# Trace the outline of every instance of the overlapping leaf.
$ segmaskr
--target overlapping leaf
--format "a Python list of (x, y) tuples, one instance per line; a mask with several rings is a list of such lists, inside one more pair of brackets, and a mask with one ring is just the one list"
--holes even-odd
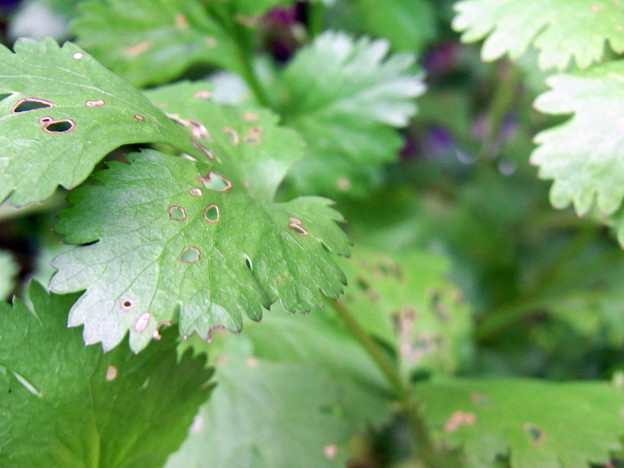
[(421, 404), (421, 412), (437, 437), (453, 448), (462, 448), (467, 466), (489, 468), (498, 457), (508, 456), (513, 468), (586, 468), (589, 462), (606, 464), (609, 460), (611, 452), (621, 448), (621, 436), (624, 432), (622, 413), (624, 406), (624, 391), (602, 382), (549, 383), (529, 380), (476, 380), (447, 379), (415, 386), (415, 396)]
[(415, 251), (403, 254), (399, 260), (374, 250), (361, 248), (354, 251), (352, 259), (341, 263), (347, 275), (349, 284), (342, 302), (368, 332), (396, 350), (403, 372), (409, 375), (413, 370), (427, 370), (444, 373), (452, 373), (470, 358), (471, 351), (470, 343), (471, 323), (470, 311), (459, 290), (445, 278), (448, 268), (446, 260), (441, 256)]
[(13, 193), (11, 201), (18, 206), (48, 198), (59, 184), (70, 189), (82, 182), (101, 158), (120, 145), (147, 142), (165, 142), (191, 154), (202, 155), (192, 144), (189, 132), (175, 124), (156, 108), (138, 91), (106, 69), (75, 45), (68, 43), (61, 48), (52, 40), (35, 41), (24, 39), (15, 43), (15, 53), (0, 45), (0, 96), (8, 94), (0, 103), (0, 201)]
[(547, 82), (553, 89), (538, 97), (534, 107), (543, 112), (553, 114), (575, 114), (568, 122), (538, 134), (535, 140), (540, 145), (531, 155), (531, 162), (540, 166), (540, 177), (554, 179), (551, 191), (551, 201), (555, 207), (562, 208), (573, 202), (578, 213), (582, 215), (587, 213), (595, 203), (602, 214), (611, 214), (620, 207), (624, 193), (624, 166), (622, 162), (624, 155), (624, 136), (621, 130), (621, 117), (624, 111), (624, 100), (621, 96), (624, 85), (624, 63), (618, 61), (597, 66), (588, 71), (575, 74), (561, 74), (550, 77)]
[(0, 251), (0, 301), (7, 299), (14, 287), (15, 276), (18, 272), (18, 268), (11, 254), (4, 251)]
[[(198, 106), (189, 105), (189, 114), (172, 116), (184, 125), (192, 120), (193, 131), (210, 139), (215, 159), (211, 166), (150, 151), (128, 156), (130, 165), (115, 163), (95, 176), (99, 184), (78, 189), (70, 194), (69, 201), (76, 206), (62, 212), (58, 229), (70, 242), (87, 243), (99, 241), (59, 256), (53, 263), (60, 271), (52, 278), (51, 289), (58, 292), (87, 290), (70, 312), (70, 325), (85, 324), (85, 340), (89, 343), (102, 341), (105, 350), (115, 347), (129, 329), (131, 348), (137, 351), (147, 345), (159, 324), (179, 318), (181, 332), (186, 335), (196, 332), (205, 339), (216, 326), (240, 331), (243, 312), (255, 320), (278, 299), (288, 311), (306, 311), (323, 305), (323, 294), (334, 298), (340, 293), (344, 276), (332, 258), (334, 254), (348, 254), (348, 239), (335, 223), (341, 219), (328, 200), (316, 197), (299, 198), (286, 203), (271, 202), (281, 174), (297, 155), (300, 145), (294, 132), (274, 127), (272, 118), (245, 111), (218, 111), (218, 106)], [(185, 84), (158, 96), (161, 105), (174, 106), (163, 102), (167, 94), (171, 102), (182, 99)]]
[[(186, 0), (173, 2), (165, 0), (135, 0), (129, 1), (109, 0), (105, 2), (94, 1), (82, 5), (82, 14), (71, 26), (78, 39), (78, 43), (113, 70), (136, 86), (163, 83), (178, 76), (191, 65), (198, 63), (212, 64), (233, 71), (239, 71), (240, 61), (238, 46), (230, 25), (224, 24), (211, 14), (200, 0)], [(212, 8), (223, 9), (224, 18), (230, 18), (225, 5), (215, 4)]]
[(177, 362), (174, 333), (164, 333), (162, 341), (139, 356), (121, 348), (105, 355), (99, 349), (84, 347), (79, 330), (66, 330), (66, 312), (76, 296), (50, 296), (39, 284), (32, 283), (28, 292), (36, 313), (31, 312), (21, 301), (16, 301), (14, 307), (0, 303), (0, 320), (2, 324), (2, 338), (0, 342), (0, 410), (4, 418), (0, 428), (0, 465), (15, 468), (88, 468), (96, 466), (134, 468), (162, 466), (169, 454), (177, 449), (184, 439), (197, 409), (208, 398), (209, 388), (205, 385), (212, 373), (204, 367), (205, 358), (192, 358), (189, 351)]
[(453, 27), (459, 31), (463, 31), (462, 40), (466, 42), (474, 42), (487, 37), (483, 45), (482, 56), (485, 61), (498, 59), (507, 53), (514, 60), (524, 54), (531, 44), (540, 50), (539, 59), (540, 67), (544, 69), (553, 67), (565, 69), (573, 56), (580, 68), (585, 68), (602, 58), (604, 51), (604, 45), (607, 41), (615, 52), (624, 51), (624, 4), (610, 0), (597, 0), (589, 2), (585, 0), (464, 0), (456, 5), (457, 15), (453, 22)]
[(189, 438), (169, 461), (167, 467), (198, 467), (224, 466), (233, 467), (268, 466), (276, 468), (342, 466), (349, 453), (346, 443), (351, 434), (386, 421), (391, 415), (391, 390), (371, 359), (351, 335), (332, 319), (329, 310), (291, 317), (278, 309), (267, 313), (261, 324), (250, 324), (243, 335), (221, 337), (212, 343), (198, 345), (210, 349), (211, 357), (215, 357), (214, 345), (219, 347), (217, 374), (219, 384), (209, 402), (201, 409)]
[(294, 179), (301, 191), (308, 193), (366, 193), (375, 175), (375, 171), (382, 163), (395, 160), (403, 141), (393, 127), (403, 127), (417, 109), (412, 99), (423, 92), (424, 86), (419, 75), (410, 70), (415, 61), (413, 55), (402, 53), (388, 56), (389, 44), (386, 40), (371, 41), (365, 37), (356, 41), (341, 33), (327, 32), (320, 36), (309, 46), (299, 51), (282, 76), (278, 88), (281, 111), (287, 124), (300, 132), (305, 138), (309, 148), (306, 156), (295, 168)]

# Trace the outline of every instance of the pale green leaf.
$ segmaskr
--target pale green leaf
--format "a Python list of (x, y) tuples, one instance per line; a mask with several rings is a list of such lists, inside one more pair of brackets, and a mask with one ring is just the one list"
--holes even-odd
[(539, 52), (539, 64), (542, 69), (555, 67), (561, 70), (568, 66), (572, 57), (580, 68), (585, 68), (603, 57), (605, 41), (609, 43), (612, 49), (618, 53), (624, 51), (624, 4), (609, 0), (465, 0), (458, 3), (455, 7), (457, 14), (453, 22), (454, 29), (463, 32), (462, 37), (463, 42), (474, 42), (486, 38), (482, 50), (482, 58), (487, 61), (495, 60), (506, 54), (513, 59), (520, 58), (532, 44)]
[(279, 299), (288, 311), (306, 311), (323, 304), (323, 296), (336, 297), (341, 292), (344, 276), (333, 260), (333, 254), (348, 254), (348, 239), (335, 223), (342, 217), (329, 206), (329, 200), (313, 197), (300, 198), (282, 204), (255, 198), (245, 184), (244, 170), (233, 155), (208, 167), (180, 158), (175, 158), (153, 151), (129, 155), (129, 164), (112, 163), (109, 169), (95, 174), (99, 184), (86, 186), (71, 193), (68, 200), (76, 206), (62, 212), (58, 230), (71, 242), (100, 242), (78, 248), (56, 258), (53, 265), (60, 270), (52, 279), (50, 288), (57, 292), (87, 290), (71, 310), (69, 325), (85, 324), (84, 338), (87, 343), (102, 341), (105, 350), (117, 346), (129, 329), (131, 349), (138, 351), (147, 345), (159, 324), (179, 318), (181, 334), (187, 335), (195, 332), (205, 339), (216, 326), (240, 331), (243, 313), (256, 320), (260, 319), (263, 310)]
[(316, 38), (312, 44), (300, 50), (285, 70), (276, 89), (280, 101), (279, 106), (285, 122), (303, 135), (308, 145), (307, 156), (294, 167), (294, 179), (299, 189), (305, 193), (366, 193), (378, 168), (384, 163), (394, 161), (403, 142), (394, 127), (404, 127), (417, 109), (413, 99), (424, 91), (424, 85), (419, 74), (413, 73), (414, 56), (406, 53), (388, 55), (389, 44), (387, 40), (353, 39), (342, 33), (326, 32)]
[(18, 273), (19, 269), (10, 253), (5, 251), (0, 251), (0, 301), (7, 299), (13, 290), (14, 289), (15, 277)]
[(624, 391), (602, 382), (577, 382), (561, 383), (530, 380), (492, 379), (446, 379), (414, 386), (414, 393), (421, 406), (421, 413), (437, 439), (441, 439), (447, 447), (462, 448), (467, 468), (489, 468), (496, 458), (509, 456), (512, 468), (587, 468), (589, 462), (605, 464), (609, 461), (611, 452), (621, 448), (620, 438), (624, 432), (622, 413), (624, 406)]
[(620, 207), (624, 193), (624, 167), (621, 163), (624, 151), (624, 134), (621, 130), (621, 117), (624, 112), (624, 100), (621, 96), (624, 85), (624, 62), (617, 61), (594, 67), (590, 70), (573, 74), (561, 74), (550, 77), (547, 82), (552, 89), (538, 97), (534, 106), (542, 112), (553, 114), (575, 114), (570, 120), (558, 126), (539, 133), (535, 139), (539, 146), (531, 156), (531, 162), (539, 166), (540, 177), (554, 180), (551, 191), (551, 201), (555, 207), (562, 208), (572, 203), (580, 215), (584, 215), (596, 204), (602, 214), (611, 214)]
[(470, 310), (459, 289), (446, 278), (449, 270), (448, 261), (442, 256), (420, 251), (404, 252), (399, 256), (394, 257), (372, 249), (358, 248), (353, 251), (353, 257), (340, 263), (350, 284), (341, 300), (368, 333), (383, 341), (397, 353), (402, 371), (408, 375), (415, 371), (425, 370), (443, 373), (453, 373), (469, 359), (472, 350), (470, 342), (472, 327)]
[[(136, 86), (165, 82), (176, 77), (193, 64), (209, 64), (235, 71), (240, 69), (239, 51), (231, 24), (224, 24), (211, 14), (200, 0), (169, 1), (165, 0), (109, 0), (105, 2), (93, 1), (82, 5), (82, 15), (73, 22), (71, 30), (78, 36), (78, 43), (106, 65)], [(213, 1), (213, 8), (219, 10), (227, 8)], [(224, 10), (225, 18), (230, 16)]]
[(124, 144), (152, 142), (164, 142), (192, 154), (202, 154), (192, 145), (190, 133), (174, 123), (148, 101), (141, 93), (106, 69), (75, 45), (68, 43), (61, 48), (52, 40), (35, 41), (24, 39), (15, 43), (15, 53), (0, 45), (0, 95), (9, 94), (0, 103), (0, 201), (12, 193), (11, 201), (18, 206), (48, 198), (59, 184), (69, 189), (79, 184), (90, 174), (96, 163), (112, 150)]
[(29, 296), (34, 308), (34, 314), (18, 299), (13, 307), (0, 303), (0, 318), (2, 325), (0, 380), (0, 411), (4, 417), (0, 429), (0, 458), (2, 466), (14, 468), (89, 468), (98, 467), (119, 468), (151, 468), (163, 465), (168, 456), (182, 444), (196, 411), (209, 395), (209, 388), (205, 385), (212, 372), (204, 367), (205, 358), (192, 358), (190, 351), (177, 360), (175, 340), (177, 333), (165, 332), (160, 343), (155, 344), (139, 356), (122, 347), (105, 355), (100, 349), (84, 347), (79, 330), (67, 330), (66, 313), (76, 296), (50, 296), (39, 284), (31, 283)]

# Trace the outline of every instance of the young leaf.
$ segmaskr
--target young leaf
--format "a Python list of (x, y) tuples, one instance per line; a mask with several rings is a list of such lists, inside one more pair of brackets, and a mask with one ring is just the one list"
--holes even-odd
[[(136, 86), (162, 83), (178, 76), (191, 65), (198, 63), (212, 64), (236, 72), (240, 67), (239, 51), (236, 41), (228, 27), (217, 20), (199, 0), (186, 0), (173, 2), (165, 0), (134, 0), (130, 1), (109, 0), (88, 2), (82, 5), (83, 14), (72, 25), (72, 30), (78, 38), (78, 43), (113, 70)], [(215, 4), (214, 8), (226, 8)]]
[(284, 362), (274, 362), (254, 357), (240, 340), (248, 337), (239, 335), (237, 342), (230, 342), (217, 365), (216, 379), (219, 383), (209, 402), (201, 408), (193, 423), (189, 436), (178, 452), (169, 458), (166, 468), (185, 468), (191, 466), (199, 468), (220, 467), (236, 468), (257, 467), (286, 468), (324, 468), (345, 466), (347, 452), (345, 445), (350, 434), (346, 424), (333, 409), (333, 404), (340, 399), (339, 388), (322, 366), (306, 365)]
[(112, 150), (124, 144), (151, 142), (165, 142), (191, 154), (201, 154), (192, 144), (189, 133), (174, 123), (148, 101), (141, 93), (106, 69), (75, 45), (68, 43), (61, 48), (51, 39), (39, 41), (24, 39), (15, 44), (15, 54), (0, 44), (0, 95), (9, 93), (0, 103), (0, 201), (12, 193), (11, 201), (18, 206), (45, 199), (51, 195), (59, 184), (69, 189), (80, 183), (89, 175), (96, 163)]
[(610, 452), (621, 448), (620, 438), (624, 431), (621, 413), (624, 406), (624, 394), (621, 389), (598, 382), (582, 382), (560, 383), (526, 380), (486, 379), (478, 380), (447, 379), (416, 385), (414, 392), (421, 405), (421, 413), (438, 438), (452, 448), (462, 448), (467, 466), (489, 468), (496, 458), (508, 455), (513, 468), (585, 468), (590, 463), (608, 463)]
[(465, 0), (458, 3), (455, 7), (458, 13), (453, 22), (453, 27), (458, 31), (463, 31), (462, 38), (463, 42), (476, 42), (486, 37), (482, 51), (482, 58), (486, 61), (495, 60), (507, 54), (513, 59), (517, 59), (524, 54), (531, 44), (540, 50), (539, 64), (542, 69), (555, 67), (561, 70), (567, 67), (573, 56), (580, 68), (586, 68), (594, 62), (600, 61), (603, 55), (605, 42), (609, 43), (612, 49), (618, 53), (624, 51), (624, 37), (622, 33), (624, 26), (624, 4), (610, 0), (594, 0), (590, 2), (583, 0)]
[(341, 302), (351, 311), (362, 327), (372, 335), (383, 341), (397, 352), (403, 372), (408, 375), (417, 370), (427, 370), (444, 373), (454, 373), (471, 355), (470, 337), (472, 326), (470, 311), (459, 290), (445, 278), (449, 264), (443, 257), (423, 252), (404, 252), (400, 258), (393, 258), (375, 250), (360, 248), (353, 251), (353, 258), (340, 263), (347, 276), (349, 285)]
[(19, 270), (18, 266), (16, 265), (12, 255), (9, 253), (4, 251), (0, 251), (0, 301), (7, 299), (13, 290), (14, 288), (15, 277)]
[(162, 341), (139, 356), (121, 348), (105, 355), (98, 349), (84, 347), (79, 331), (66, 329), (66, 313), (76, 296), (50, 296), (38, 283), (30, 283), (29, 296), (34, 308), (33, 313), (18, 299), (12, 307), (0, 302), (0, 319), (2, 323), (0, 389), (0, 409), (3, 419), (0, 435), (0, 457), (3, 466), (19, 468), (87, 468), (97, 466), (116, 468), (133, 468), (162, 466), (169, 454), (177, 449), (184, 439), (194, 414), (207, 397), (210, 391), (206, 384), (212, 372), (204, 367), (205, 358), (192, 358), (189, 351), (177, 362), (175, 333), (164, 332)]
[(282, 76), (278, 90), (282, 101), (280, 105), (285, 123), (298, 131), (304, 136), (309, 148), (305, 159), (297, 164), (294, 180), (303, 193), (337, 193), (342, 192), (365, 194), (377, 169), (382, 163), (396, 159), (402, 140), (393, 127), (404, 127), (417, 108), (412, 99), (425, 91), (420, 75), (409, 72), (415, 57), (404, 53), (387, 56), (390, 44), (385, 40), (372, 41), (366, 38), (355, 41), (341, 33), (325, 32), (309, 46), (299, 51)]
[[(70, 311), (69, 325), (85, 324), (84, 338), (87, 343), (101, 342), (106, 350), (116, 346), (129, 329), (131, 349), (137, 351), (145, 347), (160, 323), (170, 321), (179, 316), (180, 330), (185, 336), (194, 332), (209, 340), (212, 328), (223, 327), (236, 331), (241, 329), (243, 313), (256, 320), (261, 319), (262, 311), (279, 299), (287, 311), (306, 311), (323, 305), (323, 295), (335, 298), (341, 292), (344, 276), (332, 259), (333, 254), (348, 254), (348, 239), (335, 222), (342, 219), (327, 200), (316, 197), (299, 198), (284, 204), (256, 198), (245, 182), (245, 163), (216, 151), (214, 164), (209, 168), (181, 158), (175, 158), (153, 151), (128, 156), (129, 165), (112, 162), (109, 169), (95, 174), (99, 184), (82, 187), (71, 193), (68, 199), (75, 206), (62, 212), (58, 229), (71, 242), (97, 242), (58, 256), (53, 263), (59, 270), (52, 279), (50, 288), (57, 292), (87, 290)], [(250, 153), (243, 150), (232, 155)]]
[(538, 134), (535, 139), (540, 146), (532, 153), (531, 162), (540, 166), (539, 176), (554, 180), (550, 195), (551, 201), (556, 208), (563, 208), (572, 202), (580, 215), (586, 214), (592, 207), (595, 201), (599, 210), (604, 214), (611, 214), (620, 207), (624, 193), (624, 168), (620, 162), (621, 153), (624, 148), (624, 136), (621, 131), (619, 122), (624, 111), (624, 99), (620, 97), (624, 79), (624, 62), (617, 61), (594, 67), (590, 70), (573, 74), (561, 74), (550, 77), (547, 81), (552, 89), (538, 97), (534, 106), (542, 112), (553, 114), (576, 114), (568, 122)]

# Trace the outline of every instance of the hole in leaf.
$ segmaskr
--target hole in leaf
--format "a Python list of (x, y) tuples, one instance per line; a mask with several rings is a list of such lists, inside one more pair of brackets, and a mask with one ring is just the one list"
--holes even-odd
[(260, 138), (253, 136), (245, 136), (243, 140), (245, 144), (249, 145), (250, 146), (256, 146), (260, 144), (261, 142)]
[(135, 121), (136, 120), (140, 122), (144, 121), (145, 119), (142, 115), (138, 114), (134, 114)]
[(172, 325), (172, 321), (163, 321), (158, 324), (152, 335), (152, 339), (159, 341), (162, 337), (160, 333), (161, 328), (165, 328)]
[(43, 128), (44, 131), (51, 134), (59, 134), (68, 133), (72, 131), (75, 127), (75, 123), (70, 119), (65, 119), (56, 121), (51, 120), (46, 123)]
[(197, 248), (192, 246), (188, 246), (183, 249), (178, 259), (179, 263), (189, 264), (197, 262), (200, 258), (201, 254), (200, 250)]
[(120, 307), (122, 311), (127, 312), (133, 310), (135, 307), (135, 302), (133, 299), (129, 298), (125, 298), (120, 301)]
[(211, 327), (208, 332), (206, 339), (207, 342), (210, 343), (212, 339), (212, 334), (217, 330), (224, 329), (226, 328), (222, 325), (218, 325)]
[(104, 106), (105, 104), (104, 100), (100, 99), (96, 100), (89, 100), (85, 101), (85, 105), (88, 107), (97, 107)]
[(302, 222), (299, 218), (289, 217), (289, 222), (288, 226), (291, 230), (297, 234), (304, 236), (308, 236), (308, 231), (302, 226)]
[(151, 314), (148, 312), (144, 312), (144, 313), (138, 316), (135, 323), (134, 327), (135, 331), (140, 332), (142, 332), (146, 330), (151, 320)]
[(223, 133), (224, 133), (230, 136), (231, 143), (235, 146), (239, 144), (239, 136), (237, 132), (237, 131), (230, 127), (223, 127), (222, 129)]
[(202, 196), (203, 192), (198, 188), (193, 188), (189, 190), (189, 194), (192, 196), (198, 197)]
[(112, 381), (116, 379), (117, 375), (118, 372), (116, 367), (110, 364), (107, 368), (105, 377), (107, 381)]
[(211, 160), (214, 159), (214, 154), (209, 150), (199, 143), (195, 138), (191, 138), (191, 141), (194, 147)]
[(248, 127), (248, 130), (249, 134), (260, 137), (264, 132), (264, 128), (259, 126), (250, 126), (252, 127)]
[(215, 223), (219, 221), (220, 214), (218, 206), (213, 204), (206, 207), (204, 211), (203, 216), (206, 221), (210, 223)]
[(51, 102), (46, 100), (35, 98), (23, 98), (16, 103), (12, 110), (13, 113), (18, 113), (25, 112), (38, 109), (54, 107), (56, 106)]
[(232, 188), (232, 183), (219, 174), (211, 170), (209, 173), (202, 177), (198, 177), (198, 180), (208, 189), (219, 192), (226, 192)]
[(540, 445), (544, 440), (545, 436), (543, 430), (538, 426), (531, 423), (525, 423), (523, 428), (527, 434), (534, 445)]
[(178, 221), (184, 221), (186, 218), (186, 214), (185, 209), (179, 206), (172, 206), (170, 207), (169, 208), (169, 215), (171, 220)]
[(253, 265), (251, 259), (248, 257), (245, 258), (245, 263), (248, 269), (251, 271), (253, 270)]
[(74, 59), (79, 60), (83, 58), (84, 54), (81, 52), (74, 52), (72, 56)]
[(200, 122), (195, 120), (189, 119), (188, 122), (191, 128), (191, 134), (196, 138), (203, 139), (207, 140), (210, 139), (210, 135), (207, 130), (205, 126)]
[(52, 118), (48, 116), (45, 116), (38, 119), (38, 122), (41, 124), (46, 124), (53, 121), (53, 119)]

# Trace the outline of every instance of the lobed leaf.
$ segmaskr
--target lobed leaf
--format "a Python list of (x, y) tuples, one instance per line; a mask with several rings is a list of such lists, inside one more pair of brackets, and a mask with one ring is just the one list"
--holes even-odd
[(254, 198), (253, 191), (246, 187), (242, 165), (233, 157), (217, 161), (209, 168), (181, 158), (173, 158), (154, 151), (128, 156), (129, 164), (111, 163), (110, 168), (95, 175), (100, 184), (86, 186), (71, 193), (68, 200), (76, 206), (62, 212), (58, 228), (70, 242), (91, 243), (61, 255), (52, 262), (58, 270), (49, 286), (56, 292), (87, 290), (70, 311), (69, 325), (85, 324), (84, 338), (88, 344), (101, 341), (105, 350), (115, 347), (129, 329), (131, 349), (137, 351), (145, 347), (160, 324), (179, 319), (181, 333), (188, 335), (195, 332), (208, 340), (214, 327), (225, 327), (234, 331), (241, 330), (243, 313), (256, 320), (261, 319), (262, 311), (279, 299), (287, 311), (306, 311), (323, 305), (323, 296), (338, 297), (345, 277), (332, 259), (333, 254), (348, 254), (347, 238), (335, 222), (342, 219), (325, 198), (309, 197), (281, 203)]
[[(166, 82), (177, 77), (193, 64), (204, 63), (218, 66), (236, 72), (240, 67), (239, 53), (236, 38), (228, 26), (219, 21), (199, 0), (170, 1), (164, 0), (108, 0), (88, 2), (82, 5), (82, 15), (72, 23), (72, 31), (78, 38), (78, 43), (106, 65), (136, 86)], [(221, 5), (212, 5), (218, 9), (226, 7)]]
[(531, 156), (531, 162), (539, 166), (539, 176), (554, 180), (550, 195), (551, 201), (555, 207), (562, 208), (572, 203), (580, 215), (586, 214), (595, 203), (603, 214), (612, 214), (620, 207), (624, 193), (624, 168), (621, 162), (624, 149), (624, 140), (620, 126), (621, 116), (624, 111), (624, 100), (621, 96), (624, 80), (624, 62), (619, 61), (599, 65), (587, 71), (574, 74), (561, 74), (550, 77), (547, 82), (552, 89), (538, 97), (534, 106), (541, 112), (552, 114), (563, 114), (574, 113), (573, 117), (563, 124), (538, 134), (534, 140), (540, 145)]
[(375, 170), (384, 163), (395, 160), (403, 140), (392, 127), (404, 127), (417, 108), (412, 99), (425, 91), (421, 76), (410, 71), (414, 61), (413, 55), (404, 53), (388, 56), (389, 44), (387, 40), (353, 39), (342, 33), (326, 32), (316, 38), (312, 44), (300, 50), (284, 71), (277, 88), (281, 101), (279, 105), (285, 124), (299, 131), (308, 143), (308, 154), (295, 168), (293, 176), (297, 186), (303, 193), (366, 193), (375, 176)]
[(497, 458), (507, 456), (513, 468), (586, 468), (589, 462), (606, 464), (610, 459), (610, 453), (621, 448), (621, 436), (624, 431), (622, 412), (624, 405), (624, 394), (621, 389), (601, 382), (581, 382), (559, 383), (530, 380), (495, 379), (444, 379), (417, 385), (414, 390), (421, 407), (421, 413), (438, 439), (451, 448), (462, 448), (466, 466), (489, 468)]
[(61, 48), (51, 39), (38, 41), (23, 39), (15, 43), (15, 53), (0, 45), (0, 96), (8, 94), (0, 102), (0, 201), (11, 195), (12, 203), (19, 206), (49, 198), (59, 184), (70, 189), (85, 180), (99, 160), (115, 148), (125, 144), (153, 142), (167, 143), (191, 154), (202, 155), (192, 143), (189, 133), (175, 124), (145, 98), (140, 92), (106, 69), (75, 45), (68, 43)]
[(161, 342), (139, 356), (120, 348), (105, 355), (98, 349), (84, 347), (79, 331), (66, 329), (66, 313), (76, 296), (50, 296), (38, 283), (31, 283), (28, 294), (35, 310), (31, 311), (18, 299), (13, 306), (0, 302), (0, 318), (2, 325), (0, 380), (0, 410), (4, 416), (0, 430), (0, 464), (17, 468), (84, 468), (98, 466), (117, 468), (134, 468), (162, 466), (170, 453), (176, 450), (184, 439), (194, 414), (207, 397), (210, 391), (206, 384), (213, 371), (204, 368), (205, 358), (192, 358), (189, 351), (177, 361), (175, 333), (164, 332)]
[(604, 45), (607, 41), (616, 53), (624, 52), (624, 37), (622, 33), (624, 26), (624, 5), (610, 0), (597, 0), (589, 2), (582, 0), (465, 0), (456, 4), (457, 15), (453, 22), (454, 29), (463, 32), (462, 37), (463, 42), (474, 42), (486, 38), (482, 50), (482, 58), (486, 61), (496, 60), (506, 54), (512, 59), (518, 59), (532, 45), (539, 50), (539, 64), (542, 69), (555, 67), (561, 70), (566, 69), (573, 57), (580, 68), (586, 68), (593, 63), (601, 60), (604, 52)]

